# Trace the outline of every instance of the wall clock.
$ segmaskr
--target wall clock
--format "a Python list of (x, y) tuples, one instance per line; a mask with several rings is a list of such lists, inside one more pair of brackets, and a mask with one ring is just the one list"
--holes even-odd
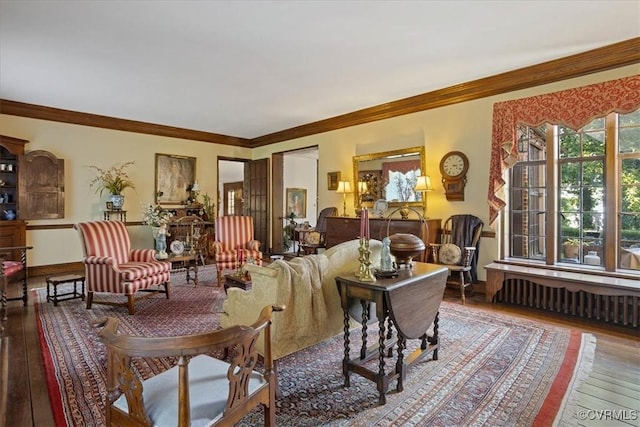
[(456, 201), (464, 201), (464, 190), (467, 179), (466, 175), (469, 167), (469, 161), (466, 155), (459, 151), (451, 151), (443, 156), (440, 163), (440, 170), (442, 177), (442, 181), (447, 200)]

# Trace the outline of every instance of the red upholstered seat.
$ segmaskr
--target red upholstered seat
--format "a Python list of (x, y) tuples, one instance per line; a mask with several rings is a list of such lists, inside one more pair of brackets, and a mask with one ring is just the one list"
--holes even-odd
[[(4, 334), (4, 321), (7, 320), (7, 314), (6, 305), (8, 301), (18, 300), (22, 300), (25, 307), (28, 302), (28, 291), (27, 286), (28, 279), (27, 268), (27, 250), (32, 249), (32, 246), (20, 246), (16, 247), (4, 247), (0, 248), (0, 338)], [(7, 285), (10, 283), (22, 283), (22, 296), (7, 298)]]
[(254, 239), (254, 225), (252, 217), (244, 216), (224, 216), (216, 219), (215, 224), (215, 235), (214, 250), (218, 276), (218, 284), (222, 284), (222, 272), (226, 269), (236, 269), (239, 265), (238, 257), (242, 257), (245, 261), (252, 258), (255, 265), (262, 265), (262, 253), (259, 249), (262, 243)]
[[(78, 231), (83, 248), (87, 291), (87, 309), (91, 308), (94, 292), (103, 292), (127, 295), (127, 304), (130, 314), (134, 314), (134, 295), (139, 291), (147, 291), (149, 287), (159, 285), (164, 286), (164, 291), (158, 288), (154, 290), (165, 292), (169, 298), (170, 263), (155, 260), (155, 249), (131, 249), (130, 240), (125, 223), (118, 221), (96, 221), (76, 224), (74, 228)], [(94, 301), (98, 303), (108, 304), (106, 302)]]
[(20, 271), (24, 270), (24, 266), (22, 262), (14, 261), (3, 261), (2, 263), (2, 267), (3, 275), (6, 277), (10, 277), (16, 273)]

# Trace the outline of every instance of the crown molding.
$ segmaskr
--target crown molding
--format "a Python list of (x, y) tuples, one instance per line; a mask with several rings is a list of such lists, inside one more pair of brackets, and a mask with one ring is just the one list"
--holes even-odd
[(362, 124), (478, 99), (542, 85), (634, 64), (640, 62), (640, 37), (566, 57), (476, 80), (360, 110), (251, 139), (252, 147), (262, 146)]
[(66, 110), (8, 100), (0, 100), (0, 113), (5, 114), (102, 128), (207, 142), (249, 148), (254, 148), (303, 137), (455, 104), (547, 84), (630, 65), (640, 63), (640, 37), (562, 58), (437, 90), (291, 128), (251, 139), (247, 139), (213, 133)]
[(250, 148), (250, 140), (242, 138), (194, 130), (149, 123), (80, 112), (0, 99), (0, 113), (5, 114), (52, 121), (131, 132), (184, 139)]

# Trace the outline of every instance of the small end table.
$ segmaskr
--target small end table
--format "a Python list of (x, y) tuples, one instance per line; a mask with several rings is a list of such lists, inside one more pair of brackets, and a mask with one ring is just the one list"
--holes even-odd
[(244, 290), (248, 290), (252, 287), (252, 283), (251, 278), (244, 275), (226, 274), (228, 275), (224, 275), (225, 280), (224, 283), (224, 289), (226, 294), (228, 288), (232, 287), (236, 287)]
[[(56, 307), (58, 302), (78, 298), (85, 300), (85, 276), (81, 274), (67, 274), (69, 275), (51, 276), (46, 278), (47, 288), (47, 293), (46, 298), (47, 302), (52, 301)], [(73, 291), (60, 294), (58, 294), (58, 285), (67, 283), (73, 283)], [(81, 290), (79, 293), (77, 287), (79, 283), (81, 286)], [(53, 286), (53, 294), (50, 293), (50, 287)]]

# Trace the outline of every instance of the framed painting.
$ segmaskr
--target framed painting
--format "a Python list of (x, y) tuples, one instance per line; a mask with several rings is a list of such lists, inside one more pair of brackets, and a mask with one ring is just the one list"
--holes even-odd
[(338, 186), (338, 182), (339, 182), (341, 178), (341, 174), (338, 170), (338, 172), (330, 172), (327, 174), (328, 184), (328, 190), (333, 191), (337, 190)]
[(196, 175), (196, 158), (174, 155), (156, 153), (155, 164), (155, 182), (156, 194), (155, 203), (161, 205), (185, 205), (189, 194), (189, 190), (195, 181)]
[(305, 218), (306, 216), (307, 190), (299, 188), (286, 188), (287, 212), (288, 217), (292, 212), (296, 218)]

